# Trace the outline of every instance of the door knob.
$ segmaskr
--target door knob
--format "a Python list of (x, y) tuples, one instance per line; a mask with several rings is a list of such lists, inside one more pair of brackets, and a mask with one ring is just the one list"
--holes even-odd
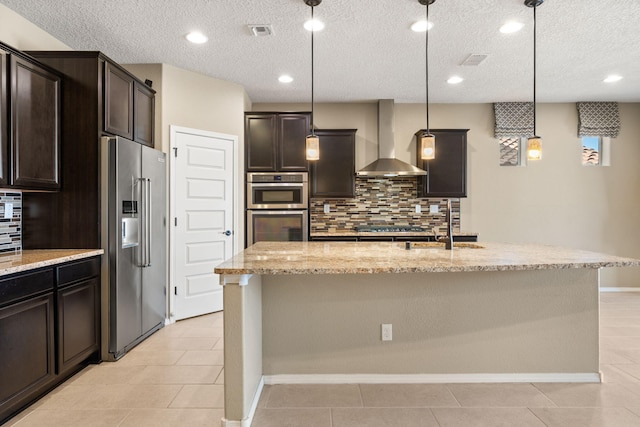
[(233, 232), (231, 230), (227, 230), (221, 233), (227, 236), (229, 236), (233, 234)]

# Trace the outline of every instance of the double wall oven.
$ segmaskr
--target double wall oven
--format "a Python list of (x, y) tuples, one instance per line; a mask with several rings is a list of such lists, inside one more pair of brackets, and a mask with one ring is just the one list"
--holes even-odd
[(308, 241), (308, 172), (284, 172), (280, 173), (260, 172), (247, 174), (247, 212), (246, 225), (247, 247), (259, 241)]

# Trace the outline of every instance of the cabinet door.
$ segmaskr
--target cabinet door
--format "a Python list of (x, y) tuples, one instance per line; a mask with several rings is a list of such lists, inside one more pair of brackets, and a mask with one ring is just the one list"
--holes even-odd
[(23, 302), (13, 304), (0, 309), (0, 376), (1, 380), (0, 393), (0, 421), (22, 406), (26, 404), (55, 378), (54, 367), (54, 319), (53, 306), (54, 300), (53, 293), (49, 293)]
[(311, 198), (355, 198), (355, 129), (348, 129), (344, 130), (318, 130), (314, 133), (320, 137), (320, 160), (310, 162)]
[(121, 136), (128, 139), (133, 139), (133, 90), (134, 82), (133, 78), (113, 64), (105, 61), (104, 86), (104, 131), (111, 134)]
[(62, 289), (58, 291), (58, 368), (59, 372), (74, 368), (93, 353), (98, 351), (99, 345), (99, 278), (93, 278)]
[(12, 112), (11, 135), (12, 185), (24, 188), (45, 189), (60, 189), (59, 161), (60, 155), (60, 90), (61, 78), (34, 64), (12, 55), (10, 60), (11, 64), (11, 98)]
[(423, 178), (422, 197), (441, 198), (455, 198), (466, 197), (466, 171), (467, 149), (467, 129), (450, 129), (445, 130), (430, 130), (436, 138), (435, 160), (420, 160), (418, 146), (418, 166), (427, 171), (427, 176)]
[(8, 150), (8, 135), (7, 131), (8, 109), (9, 109), (7, 93), (8, 88), (7, 73), (7, 54), (0, 51), (0, 185), (9, 185), (8, 164), (8, 160), (7, 156)]
[(306, 159), (306, 137), (310, 130), (310, 114), (279, 114), (278, 119), (278, 171), (308, 171), (308, 163)]
[(134, 141), (138, 142), (147, 146), (154, 147), (154, 126), (155, 104), (155, 95), (153, 90), (142, 84), (135, 82), (134, 89)]
[(276, 171), (277, 141), (277, 114), (247, 114), (245, 117), (245, 147), (246, 171)]

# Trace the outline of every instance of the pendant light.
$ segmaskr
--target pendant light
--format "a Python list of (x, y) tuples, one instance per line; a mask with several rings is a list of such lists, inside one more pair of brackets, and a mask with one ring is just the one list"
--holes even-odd
[(525, 0), (524, 3), (527, 7), (533, 7), (533, 33), (534, 37), (533, 44), (533, 136), (529, 137), (527, 143), (527, 160), (540, 160), (542, 152), (542, 138), (536, 134), (536, 10), (538, 6), (542, 4), (545, 0)]
[(425, 61), (426, 65), (425, 69), (426, 97), (426, 131), (421, 134), (420, 141), (419, 140), (421, 157), (422, 160), (430, 160), (435, 158), (435, 136), (430, 133), (429, 120), (429, 5), (435, 2), (435, 0), (418, 0), (420, 4), (426, 6), (426, 19), (425, 42)]
[(312, 161), (319, 160), (320, 151), (319, 148), (319, 137), (314, 132), (315, 127), (314, 126), (314, 32), (316, 32), (314, 18), (314, 7), (320, 4), (322, 0), (304, 0), (307, 5), (311, 7), (311, 83), (311, 126), (310, 133), (306, 138), (306, 160)]

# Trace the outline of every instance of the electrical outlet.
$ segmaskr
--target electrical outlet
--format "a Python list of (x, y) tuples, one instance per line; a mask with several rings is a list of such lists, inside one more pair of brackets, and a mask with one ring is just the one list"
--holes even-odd
[(439, 205), (430, 205), (430, 214), (435, 214), (439, 213)]
[(330, 204), (324, 204), (324, 213), (326, 214), (330, 213)]
[(421, 205), (420, 204), (416, 204), (415, 207), (415, 211), (416, 213), (420, 213), (422, 212), (421, 207)]
[(382, 341), (392, 341), (392, 324), (381, 324), (381, 337)]

